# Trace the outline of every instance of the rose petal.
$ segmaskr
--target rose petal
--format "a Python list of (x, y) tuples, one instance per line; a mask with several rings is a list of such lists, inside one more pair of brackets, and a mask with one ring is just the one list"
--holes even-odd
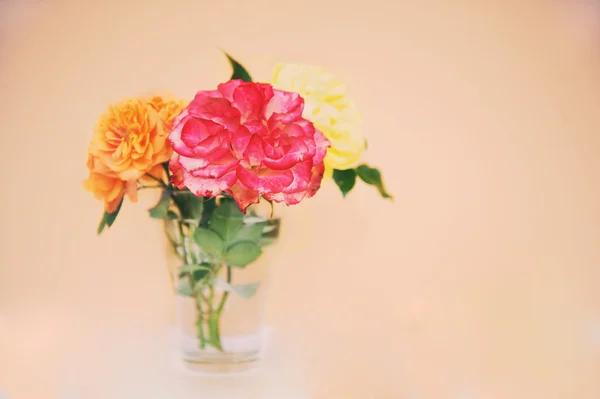
[(251, 166), (255, 166), (259, 165), (264, 158), (265, 157), (262, 140), (259, 135), (253, 134), (244, 152), (244, 157), (247, 159)]
[[(206, 156), (218, 148), (223, 147), (223, 141), (226, 132), (223, 126), (217, 124), (211, 121), (196, 119), (191, 117), (181, 122), (169, 135), (169, 140), (172, 144), (174, 150), (180, 154), (189, 157), (193, 157)], [(184, 141), (182, 136), (187, 137)]]
[(241, 120), (243, 124), (248, 120), (256, 120), (265, 102), (263, 92), (255, 84), (249, 83), (242, 83), (233, 92), (233, 98), (232, 105), (240, 111), (242, 117)]
[[(206, 121), (199, 119), (194, 118), (190, 118), (184, 123), (182, 125), (180, 136), (181, 140), (186, 146), (190, 147), (194, 147), (214, 133), (206, 125)], [(223, 129), (220, 125), (216, 125), (218, 126)]]
[(264, 115), (267, 120), (273, 119), (281, 123), (290, 123), (301, 118), (304, 106), (304, 101), (300, 95), (296, 93), (277, 90), (273, 90), (273, 96), (265, 108)]
[(293, 173), (288, 170), (277, 170), (265, 169), (261, 170), (256, 173), (239, 165), (236, 170), (237, 176), (244, 185), (255, 190), (261, 194), (268, 193), (279, 192), (292, 183), (294, 178)]
[(135, 180), (130, 180), (126, 182), (126, 193), (128, 197), (133, 203), (137, 203), (137, 181)]
[(272, 158), (280, 158), (283, 154), (283, 148), (276, 148), (276, 145), (279, 143), (279, 139), (276, 139), (273, 134), (272, 136), (263, 137), (261, 143), (262, 148), (263, 152), (267, 157)]
[(231, 141), (231, 146), (234, 153), (237, 158), (242, 158), (244, 153), (246, 150), (250, 141), (252, 134), (245, 126), (241, 126), (232, 136)]
[(217, 159), (218, 156), (215, 154), (223, 154), (229, 152), (229, 147), (226, 135), (214, 135), (201, 142), (198, 146), (193, 149), (193, 153), (194, 157), (210, 157), (210, 159)]
[(181, 167), (189, 172), (192, 172), (197, 170), (202, 169), (209, 165), (211, 161), (207, 158), (191, 158), (183, 156), (179, 156), (178, 162)]
[(267, 126), (263, 121), (257, 120), (253, 120), (255, 121), (248, 121), (244, 123), (244, 127), (252, 134), (257, 134), (261, 136), (267, 136), (269, 133)]
[(281, 134), (285, 137), (314, 137), (314, 128), (311, 123), (305, 124), (300, 124), (301, 120), (296, 122), (288, 125), (282, 126), (281, 130)]
[(313, 160), (313, 164), (317, 164), (322, 163), (325, 156), (326, 156), (327, 150), (330, 146), (329, 142), (323, 135), (319, 130), (315, 130), (314, 138), (316, 150)]
[(297, 204), (303, 200), (307, 195), (306, 191), (295, 193), (279, 193), (265, 194), (264, 196), (266, 199), (274, 201), (278, 203), (284, 202), (287, 205), (293, 205)]
[(305, 133), (305, 135), (312, 137), (313, 137), (316, 130), (315, 125), (311, 121), (304, 119), (300, 119), (302, 120), (295, 121), (293, 125), (295, 126), (299, 126)]
[(213, 197), (230, 188), (235, 182), (237, 178), (234, 170), (217, 179), (197, 177), (192, 175), (183, 168), (183, 182), (188, 189), (197, 196), (204, 197)]
[(291, 138), (287, 140), (286, 147), (290, 147), (279, 159), (265, 158), (262, 163), (269, 168), (279, 170), (288, 169), (300, 162), (304, 160), (309, 152), (309, 148), (303, 140), (298, 138)]
[(235, 80), (230, 80), (224, 83), (222, 83), (217, 86), (217, 89), (221, 96), (228, 100), (230, 102), (232, 102), (234, 98), (233, 95), (235, 89), (245, 82), (240, 79), (233, 79)]
[(199, 92), (188, 107), (188, 111), (189, 115), (197, 118), (210, 120), (225, 127), (230, 130), (234, 130), (240, 123), (240, 111), (231, 105), (230, 101), (224, 98), (211, 96), (203, 92)]
[(311, 181), (307, 190), (307, 198), (312, 197), (320, 188), (323, 177), (325, 167), (322, 162), (313, 166), (312, 172), (312, 176)]
[(227, 173), (235, 169), (240, 161), (234, 157), (230, 153), (229, 156), (225, 156), (217, 161), (211, 162), (207, 165), (205, 167), (194, 170), (188, 169), (192, 175), (196, 177), (211, 178), (216, 179), (220, 178)]
[(171, 173), (171, 183), (176, 187), (181, 190), (185, 188), (183, 181), (183, 177), (181, 165), (180, 166), (178, 159), (181, 157), (175, 156), (169, 161), (169, 169)]
[(274, 90), (272, 86), (272, 85), (264, 83), (257, 83), (256, 85), (262, 92), (264, 99), (265, 102), (264, 106), (265, 105), (270, 102), (274, 95)]
[(183, 120), (189, 116), (189, 114), (187, 108), (187, 107), (184, 109), (173, 119), (172, 124), (172, 128), (175, 129)]
[(233, 197), (241, 211), (245, 214), (248, 206), (259, 202), (259, 193), (255, 190), (250, 189), (244, 185), (238, 180), (232, 185), (230, 189), (226, 190), (227, 193)]
[(289, 170), (292, 172), (294, 179), (292, 183), (281, 192), (285, 193), (297, 193), (302, 191), (306, 191), (311, 181), (312, 177), (313, 163), (311, 159), (298, 163), (293, 167)]

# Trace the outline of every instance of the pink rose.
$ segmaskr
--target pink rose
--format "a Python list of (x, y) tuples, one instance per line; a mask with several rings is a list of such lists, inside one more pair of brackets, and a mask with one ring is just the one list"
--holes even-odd
[(217, 90), (198, 92), (193, 100), (174, 121), (172, 131), (169, 136), (175, 153), (170, 165), (173, 176), (173, 183), (180, 188), (186, 187), (198, 196), (212, 197), (224, 192), (232, 196), (244, 213), (249, 205), (258, 202), (261, 195), (267, 199), (292, 205), (314, 195), (320, 186), (324, 170), (323, 162), (329, 143), (310, 121), (302, 118), (304, 101), (298, 94), (274, 89), (270, 85), (239, 80), (233, 80), (219, 85)]

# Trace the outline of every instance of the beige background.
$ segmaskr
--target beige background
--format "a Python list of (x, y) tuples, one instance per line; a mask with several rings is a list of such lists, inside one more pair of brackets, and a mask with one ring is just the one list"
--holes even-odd
[[(1, 2), (0, 105), (1, 256), (0, 281), (0, 392), (8, 398), (88, 398), (571, 399), (600, 398), (600, 81), (598, 9), (591, 1), (390, 0), (214, 1), (77, 1), (5, 0)], [(203, 379), (178, 373), (169, 362), (167, 328), (173, 319), (173, 301), (166, 274), (160, 225), (145, 215), (154, 198), (146, 193), (137, 206), (126, 204), (114, 228), (100, 238), (94, 235), (102, 206), (80, 187), (93, 123), (108, 104), (124, 97), (167, 91), (188, 99), (199, 89), (211, 88), (228, 77), (229, 69), (219, 47), (239, 58), (259, 80), (268, 79), (275, 61), (292, 61), (325, 65), (345, 80), (362, 111), (370, 147), (365, 159), (381, 168), (396, 202), (381, 201), (374, 190), (361, 185), (344, 202), (330, 184), (316, 198), (288, 210), (283, 237), (273, 267), (268, 315), (274, 331), (271, 350), (262, 372), (246, 377)]]

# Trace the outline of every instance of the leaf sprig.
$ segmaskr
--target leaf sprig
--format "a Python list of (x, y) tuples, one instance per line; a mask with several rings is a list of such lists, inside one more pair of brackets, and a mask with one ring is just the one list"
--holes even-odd
[(367, 184), (375, 187), (383, 198), (389, 199), (393, 200), (393, 196), (386, 190), (381, 174), (379, 170), (368, 165), (363, 164), (353, 169), (339, 170), (335, 169), (333, 172), (333, 179), (337, 186), (338, 186), (344, 197), (354, 188), (357, 178), (357, 177)]

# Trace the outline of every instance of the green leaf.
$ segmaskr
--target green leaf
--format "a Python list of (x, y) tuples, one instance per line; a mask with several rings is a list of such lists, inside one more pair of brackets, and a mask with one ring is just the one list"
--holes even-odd
[(181, 213), (181, 219), (199, 219), (202, 215), (204, 198), (197, 196), (190, 191), (186, 189), (184, 190), (177, 190), (173, 191), (173, 199)]
[(180, 272), (185, 273), (191, 273), (195, 272), (199, 270), (206, 270), (210, 271), (209, 267), (197, 264), (184, 264), (179, 268)]
[(220, 278), (216, 278), (215, 281), (215, 287), (230, 292), (237, 294), (240, 297), (244, 299), (248, 299), (255, 295), (260, 285), (260, 282), (253, 283), (232, 285)]
[(116, 209), (113, 213), (109, 213), (105, 211), (102, 218), (100, 223), (97, 229), (97, 235), (100, 235), (106, 226), (111, 227), (115, 220), (120, 210), (121, 206), (123, 202), (122, 198)]
[(243, 214), (239, 209), (237, 205), (234, 201), (226, 200), (224, 198), (219, 206), (215, 209), (211, 218), (210, 228), (222, 237), (226, 244), (230, 242), (244, 224), (243, 218)]
[(157, 204), (153, 208), (149, 209), (149, 213), (152, 218), (163, 219), (167, 218), (169, 213), (169, 209), (171, 202), (171, 198), (170, 194), (168, 190), (163, 190), (160, 198)]
[(242, 241), (236, 243), (229, 247), (225, 255), (225, 260), (228, 264), (232, 266), (243, 267), (251, 263), (257, 259), (261, 255), (262, 251), (259, 246), (255, 243), (250, 241)]
[(252, 79), (250, 75), (247, 71), (238, 61), (233, 58), (227, 53), (225, 51), (225, 54), (227, 57), (233, 69), (232, 74), (230, 79), (232, 80), (237, 79), (241, 79), (244, 81), (248, 82), (252, 82)]
[(222, 198), (219, 205), (215, 209), (214, 213), (222, 217), (227, 218), (231, 218), (240, 219), (244, 218), (244, 215), (239, 208), (237, 204), (233, 199), (227, 198)]
[(383, 183), (380, 171), (378, 169), (370, 167), (367, 165), (361, 165), (357, 167), (356, 171), (359, 177), (367, 184), (375, 186), (378, 190), (381, 196), (385, 198), (393, 199), (393, 196), (388, 193), (385, 188)]
[(188, 280), (181, 280), (177, 288), (177, 293), (184, 296), (192, 296), (193, 292), (193, 291)]
[(213, 212), (216, 207), (216, 197), (210, 198), (204, 198), (202, 202), (202, 209), (200, 221), (200, 227), (207, 227), (210, 220)]
[(248, 299), (255, 295), (261, 283), (257, 282), (256, 283), (252, 283), (232, 285), (232, 287), (235, 293), (239, 296), (244, 299)]
[(356, 179), (356, 172), (354, 169), (340, 170), (335, 169), (333, 172), (333, 177), (334, 181), (340, 189), (344, 197), (350, 192), (355, 185)]
[(205, 264), (183, 264), (179, 269), (179, 279), (187, 278), (191, 277), (191, 281), (193, 282), (194, 286), (194, 291), (196, 291), (199, 283), (208, 275), (211, 270), (211, 268)]
[(210, 271), (210, 269), (201, 269), (194, 271), (192, 274), (192, 278), (195, 283), (194, 290), (196, 291), (198, 287), (198, 284), (204, 280), (208, 275)]
[(193, 236), (194, 240), (199, 247), (207, 253), (212, 255), (219, 256), (222, 254), (224, 247), (224, 243), (221, 237), (215, 232), (203, 227), (199, 227), (194, 231)]
[(263, 230), (261, 233), (261, 237), (259, 241), (259, 246), (264, 247), (272, 245), (277, 242), (279, 236), (280, 228), (280, 219), (272, 219), (267, 221)]
[(229, 243), (236, 234), (243, 224), (243, 219), (237, 219), (225, 218), (219, 215), (213, 214), (210, 225), (212, 230), (221, 236), (225, 242), (225, 243)]
[(277, 242), (277, 238), (265, 237), (263, 237), (258, 243), (261, 248), (271, 246), (276, 244)]
[(167, 219), (172, 219), (170, 220), (178, 219), (179, 217), (177, 213), (171, 210), (170, 209), (167, 213)]
[(232, 242), (249, 241), (256, 243), (258, 243), (262, 235), (264, 229), (267, 223), (266, 220), (261, 222), (244, 223), (238, 231), (232, 240)]

